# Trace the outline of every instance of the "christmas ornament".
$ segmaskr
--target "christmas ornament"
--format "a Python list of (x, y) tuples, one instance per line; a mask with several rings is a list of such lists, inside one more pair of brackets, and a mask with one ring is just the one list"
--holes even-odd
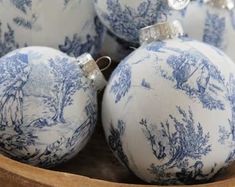
[[(192, 1), (186, 9), (184, 14), (179, 14), (175, 12), (171, 16), (173, 17), (170, 19), (176, 19), (176, 18), (182, 22), (185, 32), (189, 36), (207, 43), (217, 47), (224, 51), (228, 55), (235, 61), (235, 55), (234, 51), (235, 45), (235, 15), (234, 0), (200, 0), (196, 1)], [(200, 12), (200, 14), (197, 13)]]
[(99, 21), (95, 13), (92, 0), (58, 0), (54, 1), (42, 0), (4, 0), (0, 2), (0, 56), (2, 56), (10, 51), (20, 47), (35, 45), (38, 46), (46, 46), (56, 48), (68, 54), (68, 55), (77, 57), (83, 53), (88, 52), (94, 55), (100, 50), (103, 38), (104, 29), (102, 25)]
[(189, 2), (189, 0), (153, 0), (155, 1), (149, 0), (94, 0), (94, 3), (96, 11), (103, 24), (112, 32), (120, 38), (132, 43), (138, 43), (138, 31), (142, 28), (160, 21), (166, 21), (168, 16), (175, 10), (180, 10), (185, 8)]
[(145, 28), (140, 31), (140, 41), (144, 44), (121, 62), (113, 73), (109, 81), (104, 94), (102, 108), (102, 119), (107, 141), (112, 151), (125, 166), (139, 177), (149, 183), (166, 184), (188, 184), (205, 182), (215, 175), (219, 170), (235, 159), (235, 135), (234, 131), (235, 121), (235, 112), (234, 108), (235, 98), (235, 64), (220, 50), (207, 44), (183, 37), (177, 37), (183, 35), (182, 28), (178, 22), (165, 22)]
[(97, 109), (96, 92), (105, 85), (105, 80), (90, 54), (85, 54), (76, 59), (68, 56), (65, 54), (53, 49), (44, 47), (29, 47), (13, 51), (0, 59), (0, 151), (1, 153), (19, 161), (43, 167), (50, 167), (66, 161), (74, 156), (85, 146), (93, 131), (96, 123)]

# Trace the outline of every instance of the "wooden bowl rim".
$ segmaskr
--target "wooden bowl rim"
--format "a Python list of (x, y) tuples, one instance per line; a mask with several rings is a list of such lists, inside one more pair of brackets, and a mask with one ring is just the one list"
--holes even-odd
[[(13, 183), (18, 186), (24, 186), (28, 185), (39, 186), (55, 186), (62, 187), (69, 186), (73, 187), (77, 186), (96, 187), (106, 186), (111, 187), (135, 187), (133, 186), (140, 187), (152, 187), (150, 186), (160, 187), (157, 185), (146, 185), (128, 184), (112, 182), (96, 179), (91, 178), (83, 176), (67, 173), (55, 171), (39, 168), (18, 162), (8, 158), (0, 154), (0, 179), (6, 182)], [(235, 177), (211, 183), (197, 185), (190, 185), (192, 186), (205, 187), (226, 186), (235, 186)], [(168, 186), (171, 187), (177, 187), (175, 186)], [(176, 186), (179, 187), (181, 186)]]

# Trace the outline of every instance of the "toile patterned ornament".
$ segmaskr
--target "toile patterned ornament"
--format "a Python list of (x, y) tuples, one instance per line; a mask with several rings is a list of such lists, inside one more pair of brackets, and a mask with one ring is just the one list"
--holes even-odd
[(77, 57), (86, 52), (88, 52), (94, 55), (98, 53), (101, 48), (105, 29), (100, 22), (95, 13), (92, 0), (58, 0), (54, 1), (42, 0), (0, 0), (0, 57), (16, 48), (28, 46), (45, 46), (59, 49), (63, 52), (71, 56)]
[(143, 28), (149, 25), (168, 20), (168, 16), (169, 16), (175, 12), (179, 12), (183, 14), (184, 10), (190, 1), (188, 0), (132, 0), (93, 0), (97, 14), (103, 24), (114, 34), (118, 37), (132, 44), (138, 44), (138, 36), (139, 29)]
[(0, 153), (22, 162), (42, 167), (51, 167), (66, 161), (76, 155), (86, 144), (92, 134), (96, 124), (97, 110), (96, 92), (105, 86), (106, 82), (101, 72), (90, 54), (84, 54), (76, 59), (54, 49), (45, 47), (28, 47), (16, 50), (0, 58), (0, 149)]
[[(111, 149), (120, 162), (144, 181), (155, 184), (192, 184), (203, 183), (209, 180), (220, 170), (235, 160), (235, 85), (235, 63), (220, 50), (207, 44), (182, 36), (182, 28), (178, 22), (164, 22), (142, 29), (140, 33), (140, 40), (143, 44), (123, 60), (114, 71), (109, 81), (104, 94), (102, 106), (102, 120), (106, 138)], [(162, 29), (167, 30), (167, 34), (158, 31)], [(151, 33), (148, 39), (146, 33)]]
[[(235, 62), (235, 55), (234, 51), (235, 45), (235, 6), (234, 8), (235, 0), (197, 0), (191, 2), (184, 11), (184, 14), (180, 14), (176, 12), (169, 16), (169, 20), (174, 19), (178, 19), (182, 24), (184, 28), (185, 32), (188, 36), (204, 42), (214, 46), (220, 49), (226, 53)], [(197, 13), (200, 12), (200, 14)]]

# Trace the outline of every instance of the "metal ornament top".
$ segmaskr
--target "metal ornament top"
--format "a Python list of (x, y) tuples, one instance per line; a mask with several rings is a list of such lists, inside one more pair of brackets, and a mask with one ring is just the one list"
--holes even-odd
[(139, 33), (139, 40), (140, 44), (147, 43), (149, 43), (153, 41), (170, 39), (177, 38), (184, 35), (184, 33), (183, 28), (181, 24), (178, 20), (175, 20), (171, 22), (170, 21), (158, 23), (159, 24), (152, 25), (141, 29)]
[(235, 8), (233, 7), (235, 7), (234, 0), (204, 0), (204, 3), (206, 3), (214, 7), (219, 8), (231, 10)]
[(185, 7), (189, 4), (190, 0), (168, 0), (168, 6), (173, 9), (176, 10), (181, 10), (185, 8), (187, 8)]
[(86, 77), (91, 80), (94, 87), (97, 91), (99, 91), (103, 89), (106, 86), (107, 82), (101, 71), (95, 61), (90, 54), (86, 53), (85, 53), (77, 58), (77, 62), (78, 62)]

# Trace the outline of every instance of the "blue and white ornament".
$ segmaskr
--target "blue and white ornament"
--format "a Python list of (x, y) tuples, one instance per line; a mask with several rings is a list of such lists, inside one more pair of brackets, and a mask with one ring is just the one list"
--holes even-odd
[(184, 37), (174, 38), (178, 35), (182, 35), (182, 31), (177, 21), (173, 24), (163, 23), (141, 30), (141, 40), (144, 44), (132, 53), (122, 61), (113, 73), (109, 81), (104, 94), (102, 108), (102, 121), (108, 143), (112, 151), (125, 166), (139, 177), (149, 183), (166, 184), (192, 184), (205, 182), (210, 179), (222, 168), (231, 163), (235, 158), (235, 72), (235, 65), (222, 51), (207, 44)]
[(54, 49), (43, 47), (29, 47), (16, 50), (6, 55), (0, 59), (0, 151), (1, 153), (19, 161), (43, 167), (51, 167), (68, 160), (77, 154), (86, 144), (92, 134), (96, 124), (97, 110), (97, 104), (96, 97), (97, 89), (104, 87), (105, 81), (92, 58), (89, 54), (85, 54), (76, 59), (68, 56), (60, 51)]
[(27, 46), (45, 46), (59, 49), (71, 56), (77, 57), (86, 52), (93, 54), (99, 53), (103, 38), (104, 29), (102, 25), (99, 21), (95, 13), (92, 0), (58, 0), (54, 1), (42, 0), (0, 0), (0, 56), (1, 56), (17, 48)]
[(120, 38), (132, 43), (138, 43), (138, 31), (142, 28), (153, 24), (162, 21), (167, 21), (168, 16), (171, 15), (174, 10), (180, 10), (185, 8), (189, 2), (189, 0), (93, 0), (97, 14), (104, 25), (113, 33)]
[(179, 14), (176, 12), (173, 13), (171, 17), (173, 19), (177, 19), (181, 21), (184, 28), (185, 32), (188, 36), (215, 46), (219, 48), (232, 58), (233, 61), (235, 61), (235, 55), (234, 51), (235, 47), (235, 15), (234, 0), (198, 0), (196, 1), (192, 1), (184, 11), (184, 14)]

